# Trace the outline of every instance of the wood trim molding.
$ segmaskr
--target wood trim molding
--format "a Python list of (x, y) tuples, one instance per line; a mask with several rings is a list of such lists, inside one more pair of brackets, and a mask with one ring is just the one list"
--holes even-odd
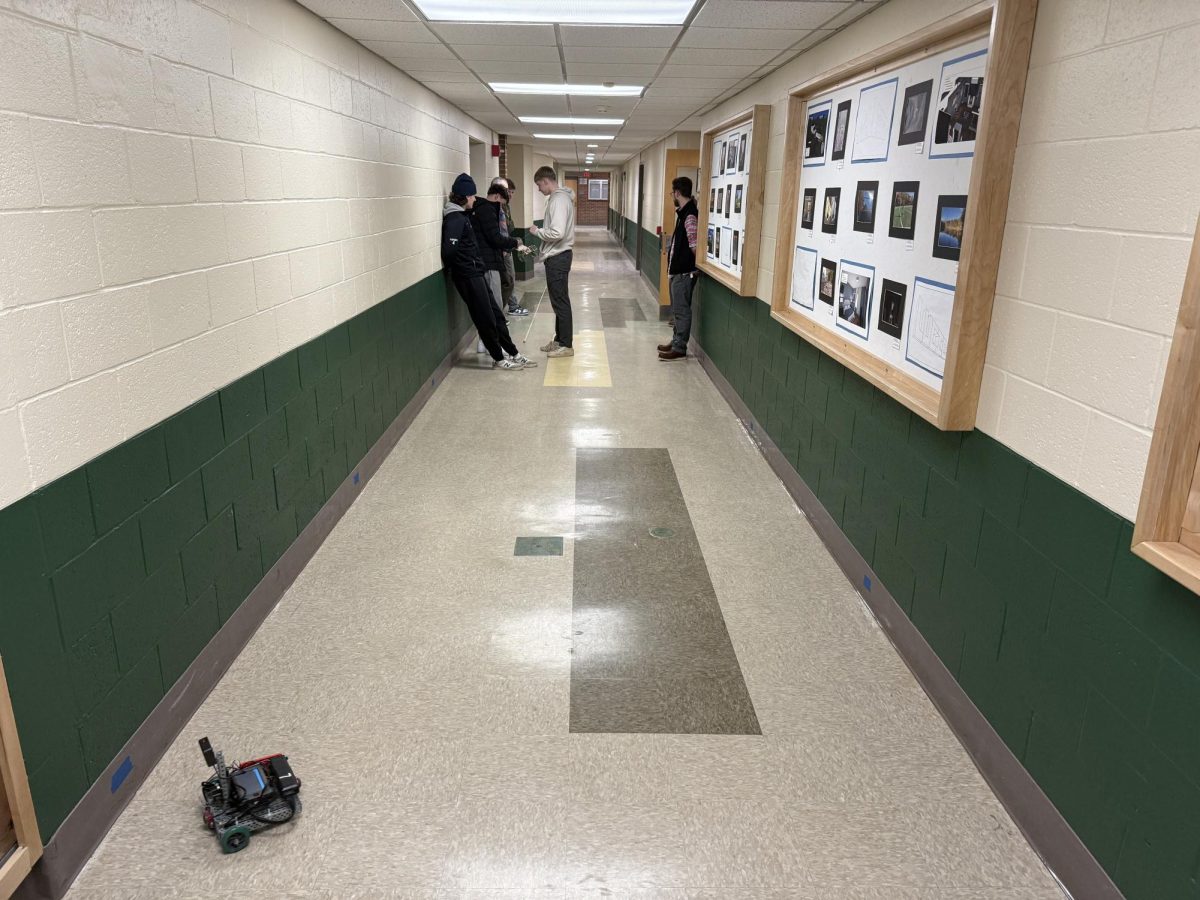
[[(25, 768), (2, 660), (0, 660), (0, 792), (4, 795), (5, 803), (12, 818), (12, 829), (15, 834), (16, 848), (0, 866), (0, 898), (9, 898), (42, 855), (43, 849)], [(7, 832), (7, 822), (0, 822), (0, 828)], [(0, 858), (3, 858), (5, 848), (0, 848)]]
[[(773, 317), (942, 430), (971, 430), (975, 424), (1003, 238), (1037, 4), (1037, 0), (986, 0), (800, 84), (790, 93), (771, 305)], [(802, 175), (802, 135), (809, 99), (875, 74), (891, 71), (961, 42), (987, 35), (990, 39), (986, 72), (987, 104), (977, 140), (968, 193), (971, 205), (959, 265), (945, 370), (940, 392), (795, 312), (789, 302), (797, 224), (796, 218)]]

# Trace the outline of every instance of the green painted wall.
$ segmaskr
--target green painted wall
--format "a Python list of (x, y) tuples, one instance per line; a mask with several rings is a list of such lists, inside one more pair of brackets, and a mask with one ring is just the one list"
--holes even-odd
[[(644, 276), (657, 290), (661, 272), (659, 237), (653, 233), (639, 228), (635, 222), (625, 219), (626, 232), (624, 242), (625, 250), (636, 260), (637, 241), (641, 241), (641, 270)], [(610, 212), (610, 230), (615, 233), (621, 217), (619, 213)]]
[(439, 272), (232, 384), (0, 512), (0, 648), (12, 696), (41, 833), (47, 840), (144, 719), (429, 377), (467, 327), (466, 309)]
[(1138, 900), (1200, 898), (1200, 599), (1136, 558), (1129, 550), (1132, 525), (984, 434), (941, 433), (772, 319), (767, 304), (738, 297), (709, 278), (701, 279), (697, 332), (701, 345), (977, 705), (1128, 897)]

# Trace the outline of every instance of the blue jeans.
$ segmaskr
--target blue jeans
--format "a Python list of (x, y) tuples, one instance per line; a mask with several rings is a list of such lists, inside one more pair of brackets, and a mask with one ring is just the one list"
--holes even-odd
[(674, 327), (672, 350), (686, 354), (689, 341), (692, 321), (692, 298), (697, 278), (697, 273), (690, 273), (669, 275), (669, 290)]

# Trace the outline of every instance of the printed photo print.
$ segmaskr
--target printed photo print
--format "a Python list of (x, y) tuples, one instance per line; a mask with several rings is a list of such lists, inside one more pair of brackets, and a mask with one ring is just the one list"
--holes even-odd
[(729, 140), (728, 144), (726, 164), (726, 174), (734, 174), (737, 170), (737, 165), (739, 145), (739, 138), (735, 135)]
[(826, 142), (829, 120), (831, 102), (826, 102), (821, 109), (810, 111), (808, 115), (805, 137), (805, 160), (811, 162), (819, 161), (823, 162), (826, 154)]
[(709, 226), (707, 236), (707, 254), (710, 258), (715, 256), (714, 243), (714, 234), (716, 229), (712, 226)]
[(822, 232), (836, 235), (840, 202), (840, 188), (826, 188), (824, 194), (823, 218), (822, 223)]
[(743, 185), (739, 184), (735, 189), (733, 209), (734, 214), (741, 214), (743, 202)]
[(935, 135), (935, 143), (942, 144), (976, 141), (983, 91), (983, 77), (976, 78), (957, 78), (951, 91), (940, 99)]
[(719, 259), (721, 255), (721, 228), (715, 228), (715, 235), (714, 256)]
[(853, 230), (866, 233), (873, 233), (875, 229), (876, 205), (879, 183), (878, 181), (860, 181), (857, 185), (855, 197)]
[(731, 215), (732, 199), (733, 199), (734, 187), (731, 185), (726, 188), (724, 212), (724, 216), (727, 218)]
[(808, 188), (803, 191), (801, 222), (801, 228), (809, 230), (813, 229), (814, 223), (816, 199), (816, 188)]
[(836, 115), (831, 159), (836, 161), (844, 159), (847, 142), (848, 130), (852, 100), (845, 100), (839, 104)]
[(884, 278), (882, 283), (879, 307), (878, 324), (880, 331), (898, 339), (902, 336), (907, 289), (907, 285)]
[(833, 305), (836, 291), (837, 273), (837, 267), (836, 262), (822, 258), (820, 266), (820, 273), (818, 287), (818, 298), (826, 304)]
[(740, 139), (739, 146), (738, 168), (738, 172), (744, 172), (746, 164), (746, 154), (748, 138), (748, 134), (743, 134)]
[(739, 254), (740, 232), (735, 230), (732, 235), (732, 265), (736, 267), (739, 263)]
[(713, 157), (711, 177), (715, 178), (719, 177), (722, 173), (725, 160), (726, 145), (724, 141), (714, 140), (713, 145)]
[(906, 89), (902, 107), (900, 131), (898, 141), (900, 146), (924, 142), (928, 119), (928, 115), (933, 83), (931, 79), (919, 84), (911, 85)]
[(850, 262), (843, 260), (840, 273), (836, 311), (839, 326), (864, 339), (868, 337), (872, 282), (874, 271), (872, 267)]
[(716, 188), (712, 188), (710, 191), (710, 196), (709, 213), (712, 214), (715, 210), (716, 192), (717, 194)]
[(914, 237), (918, 196), (920, 184), (914, 180), (910, 182), (895, 182), (893, 186), (889, 222), (889, 237), (911, 241)]
[(932, 255), (937, 258), (958, 261), (965, 230), (965, 216), (967, 200), (966, 195), (939, 195), (937, 203), (937, 208)]
[(724, 206), (725, 187), (722, 187), (717, 190), (716, 215), (722, 215)]

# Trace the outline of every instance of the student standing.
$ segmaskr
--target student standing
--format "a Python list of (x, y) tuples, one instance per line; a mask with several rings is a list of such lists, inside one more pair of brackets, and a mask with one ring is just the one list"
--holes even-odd
[(542, 241), (540, 257), (546, 269), (547, 289), (555, 315), (555, 337), (541, 348), (550, 357), (573, 357), (573, 325), (568, 283), (572, 259), (575, 233), (575, 217), (574, 198), (569, 189), (559, 186), (555, 169), (544, 166), (536, 171), (534, 178), (538, 190), (548, 198), (542, 227), (531, 226), (530, 233)]
[(476, 238), (486, 270), (485, 277), (498, 313), (503, 318), (505, 308), (502, 298), (502, 275), (505, 254), (517, 251), (523, 252), (527, 249), (520, 240), (510, 237), (502, 228), (502, 204), (508, 197), (508, 192), (502, 184), (494, 183), (489, 187), (487, 198), (476, 197), (470, 214)]
[[(526, 316), (530, 314), (528, 309), (521, 307), (515, 298), (515, 264), (512, 252), (506, 252), (503, 258), (504, 266), (500, 273), (502, 300), (508, 314), (514, 316)], [(493, 184), (501, 184), (506, 188), (508, 193), (500, 208), (500, 230), (507, 236), (511, 236), (515, 228), (510, 206), (511, 197), (515, 195), (516, 187), (515, 182), (503, 176), (499, 176), (493, 180)]]
[(524, 368), (528, 361), (518, 351), (509, 334), (506, 323), (493, 303), (485, 278), (485, 268), (468, 214), (475, 201), (476, 184), (465, 172), (455, 180), (443, 212), (441, 252), (443, 263), (467, 308), (486, 350), (493, 359), (493, 368), (512, 370)]
[(679, 177), (672, 181), (672, 193), (676, 208), (676, 222), (668, 252), (669, 288), (674, 329), (672, 341), (658, 346), (659, 360), (673, 360), (686, 358), (692, 319), (692, 298), (698, 274), (695, 255), (698, 231), (698, 210), (692, 194), (693, 186), (690, 177)]

